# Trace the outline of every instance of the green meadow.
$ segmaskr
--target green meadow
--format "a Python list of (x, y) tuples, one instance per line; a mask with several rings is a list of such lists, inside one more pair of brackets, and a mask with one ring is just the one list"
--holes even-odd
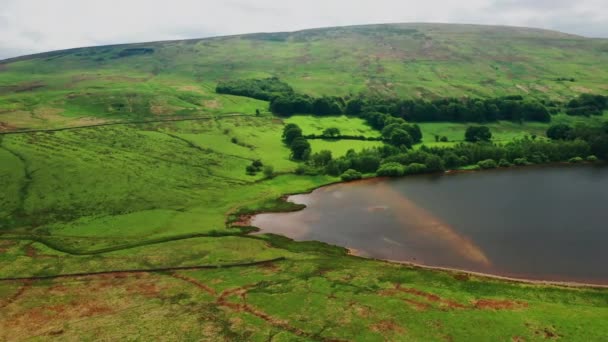
[[(314, 30), (281, 34), (254, 35), (90, 48), (50, 53), (0, 62), (0, 340), (123, 340), (302, 341), (602, 341), (608, 334), (608, 293), (606, 289), (505, 281), (457, 272), (438, 271), (351, 256), (345, 249), (318, 242), (297, 242), (272, 234), (253, 234), (247, 218), (250, 213), (299, 209), (280, 200), (286, 194), (302, 193), (340, 180), (336, 177), (296, 175), (299, 164), (290, 158), (290, 149), (281, 141), (284, 124), (296, 123), (306, 135), (318, 135), (335, 126), (344, 135), (380, 137), (363, 119), (341, 116), (318, 117), (298, 115), (287, 118), (273, 117), (266, 101), (214, 93), (217, 80), (276, 76), (308, 95), (370, 95), (435, 98), (449, 96), (481, 97), (520, 94), (540, 99), (564, 100), (584, 92), (607, 93), (608, 41), (539, 30), (458, 25), (399, 24)], [(463, 141), (467, 123), (421, 123), (424, 146), (448, 145)], [(542, 139), (550, 124), (501, 122), (488, 124), (497, 143), (534, 135)], [(336, 157), (384, 144), (379, 141), (310, 139), (312, 151), (329, 150)], [(600, 124), (607, 116), (584, 118), (556, 114), (551, 123)], [(247, 174), (246, 167), (257, 160), (273, 168), (273, 175)], [(124, 57), (123, 50), (140, 46), (155, 52)], [(555, 81), (560, 77), (575, 77), (575, 82)], [(448, 142), (436, 143), (435, 135), (448, 138)]]

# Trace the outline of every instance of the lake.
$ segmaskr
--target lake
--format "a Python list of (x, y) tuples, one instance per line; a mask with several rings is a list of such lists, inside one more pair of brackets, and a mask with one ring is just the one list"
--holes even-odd
[(299, 241), (316, 240), (349, 248), (357, 255), (374, 258), (413, 263), (429, 266), (451, 268), (517, 278), (540, 280), (608, 284), (608, 168), (585, 167), (549, 167), (410, 177), (395, 179), (375, 179), (329, 186), (318, 189), (310, 194), (290, 196), (289, 201), (305, 204), (307, 208), (299, 212), (262, 214), (253, 217), (252, 224), (262, 229), (262, 233), (272, 233), (284, 235)]

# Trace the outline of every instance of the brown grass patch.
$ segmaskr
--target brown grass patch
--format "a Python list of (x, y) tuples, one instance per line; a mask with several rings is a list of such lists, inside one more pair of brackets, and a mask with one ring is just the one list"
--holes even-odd
[(473, 305), (475, 309), (490, 310), (513, 310), (527, 308), (528, 304), (524, 302), (505, 300), (482, 299), (476, 301)]
[(21, 297), (25, 292), (25, 291), (31, 287), (31, 282), (24, 282), (23, 286), (20, 287), (15, 293), (2, 303), (0, 303), (0, 309), (4, 308), (13, 303)]
[(194, 285), (200, 289), (201, 289), (209, 294), (214, 296), (216, 295), (216, 291), (212, 288), (204, 284), (197, 280), (177, 273), (178, 272), (172, 272), (171, 276), (177, 279), (179, 279)]
[(183, 86), (178, 86), (174, 87), (175, 89), (179, 91), (183, 91), (192, 92), (200, 94), (206, 94), (200, 87), (193, 85), (181, 85)]
[(12, 131), (18, 129), (17, 127), (5, 122), (0, 122), (0, 132), (5, 132)]
[(205, 100), (207, 101), (203, 101), (203, 106), (209, 109), (219, 109), (223, 107), (222, 103), (220, 101), (216, 100)]
[(584, 93), (593, 93), (593, 91), (592, 89), (581, 86), (574, 86), (570, 88), (572, 89), (572, 90), (577, 92)]
[(375, 332), (383, 333), (387, 332), (398, 333), (404, 333), (406, 329), (404, 329), (393, 321), (391, 320), (384, 320), (370, 326), (370, 329)]
[(431, 307), (429, 304), (418, 301), (411, 299), (404, 299), (404, 301), (418, 311), (425, 311)]

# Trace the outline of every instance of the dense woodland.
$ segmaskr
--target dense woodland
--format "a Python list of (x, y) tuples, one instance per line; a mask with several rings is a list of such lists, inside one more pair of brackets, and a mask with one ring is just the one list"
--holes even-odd
[(608, 108), (608, 96), (584, 94), (566, 103), (528, 98), (517, 95), (486, 99), (470, 98), (446, 98), (429, 101), (421, 99), (409, 99), (357, 96), (345, 98), (339, 97), (317, 97), (296, 93), (292, 87), (276, 78), (270, 78), (259, 80), (235, 80), (218, 84), (216, 91), (220, 93), (244, 96), (270, 101), (270, 109), (274, 114), (285, 116), (296, 114), (331, 115), (342, 114), (360, 116), (369, 113), (382, 113), (411, 122), (474, 122), (481, 123), (502, 120), (518, 122), (528, 121), (551, 122), (551, 115), (563, 111), (570, 115), (584, 116), (599, 115)]

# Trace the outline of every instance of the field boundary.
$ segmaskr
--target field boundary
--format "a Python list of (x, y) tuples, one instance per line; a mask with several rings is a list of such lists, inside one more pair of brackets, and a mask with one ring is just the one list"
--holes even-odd
[(174, 118), (154, 120), (132, 121), (113, 122), (90, 125), (57, 128), (55, 129), (43, 129), (23, 130), (0, 132), (0, 136), (5, 135), (23, 134), (32, 133), (45, 133), (72, 130), (111, 126), (124, 125), (132, 125), (152, 123), (174, 122), (191, 121), (198, 121), (214, 119), (219, 119), (229, 117), (241, 117), (252, 116), (254, 115), (239, 113), (229, 113), (231, 114), (215, 115), (208, 115), (190, 118)]
[(108, 271), (90, 272), (63, 274), (44, 276), (20, 277), (4, 278), (0, 278), (0, 282), (17, 281), (24, 281), (47, 280), (65, 278), (69, 278), (90, 276), (118, 274), (141, 273), (154, 273), (169, 272), (194, 270), (215, 269), (256, 266), (263, 265), (286, 260), (285, 256), (277, 258), (252, 262), (238, 263), (234, 263), (222, 265), (201, 265), (193, 266), (171, 267), (148, 269), (133, 269)]

